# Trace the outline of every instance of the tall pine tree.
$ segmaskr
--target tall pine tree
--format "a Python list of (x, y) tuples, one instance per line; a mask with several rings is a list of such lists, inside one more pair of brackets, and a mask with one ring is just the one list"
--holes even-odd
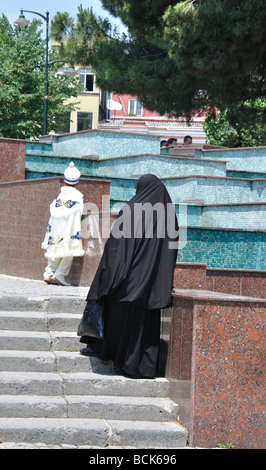
[(228, 109), (249, 100), (254, 104), (265, 95), (266, 33), (266, 0), (189, 0), (185, 1), (167, 0), (102, 0), (102, 4), (112, 15), (121, 19), (128, 29), (128, 35), (118, 35), (111, 27), (109, 21), (94, 17), (92, 10), (79, 7), (76, 24), (67, 13), (62, 14), (58, 13), (52, 23), (52, 31), (55, 38), (63, 42), (64, 34), (69, 34), (63, 48), (71, 61), (80, 64), (91, 64), (95, 70), (98, 85), (106, 90), (110, 90), (137, 95), (146, 107), (161, 113), (170, 113), (176, 116), (184, 115), (189, 116), (192, 110), (198, 107)]

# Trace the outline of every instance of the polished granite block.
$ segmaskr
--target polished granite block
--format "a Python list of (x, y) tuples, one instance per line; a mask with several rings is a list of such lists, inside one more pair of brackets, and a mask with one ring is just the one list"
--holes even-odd
[(181, 289), (199, 289), (244, 296), (259, 298), (266, 298), (266, 270), (249, 270), (217, 268), (208, 268), (206, 263), (199, 263), (177, 262), (175, 267), (173, 281), (174, 288)]
[(175, 289), (173, 296), (173, 311), (166, 372), (171, 384), (171, 397), (182, 404), (180, 415), (182, 423), (189, 428), (189, 442), (190, 446), (211, 447), (231, 442), (235, 448), (265, 448), (264, 418), (263, 413), (265, 401), (263, 372), (265, 365), (263, 358), (264, 344), (264, 328), (266, 305), (266, 299), (258, 299), (201, 290), (191, 290)]
[(24, 179), (25, 175), (25, 167), (26, 145), (26, 141), (21, 139), (0, 138), (0, 183), (19, 180)]

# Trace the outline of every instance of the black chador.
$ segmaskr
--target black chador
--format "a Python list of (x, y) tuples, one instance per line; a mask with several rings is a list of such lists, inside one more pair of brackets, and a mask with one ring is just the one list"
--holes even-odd
[(95, 355), (104, 360), (113, 360), (116, 366), (122, 369), (124, 373), (134, 377), (155, 377), (158, 363), (160, 339), (160, 309), (168, 307), (171, 303), (171, 296), (173, 281), (173, 274), (177, 256), (178, 224), (173, 204), (169, 195), (164, 185), (156, 176), (148, 174), (140, 177), (136, 184), (136, 194), (122, 209), (113, 226), (110, 236), (107, 241), (99, 266), (87, 297), (87, 301), (96, 300), (104, 304), (104, 323), (105, 331), (104, 340), (86, 337), (81, 337), (81, 342), (88, 345), (87, 353)]

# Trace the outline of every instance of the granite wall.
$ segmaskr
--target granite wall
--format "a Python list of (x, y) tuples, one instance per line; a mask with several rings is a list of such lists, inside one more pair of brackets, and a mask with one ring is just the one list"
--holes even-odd
[(257, 270), (225, 269), (211, 268), (207, 268), (206, 263), (187, 263), (177, 262), (175, 267), (173, 283), (175, 289), (187, 289), (208, 290), (218, 292), (251, 297), (266, 298), (266, 270), (261, 271)]
[(166, 374), (170, 381), (171, 396), (180, 406), (180, 421), (189, 429), (189, 445), (208, 448), (232, 443), (234, 448), (264, 449), (266, 444), (264, 428), (265, 424), (264, 420), (265, 402), (263, 373), (264, 329), (264, 319), (266, 308), (266, 299), (260, 299), (216, 293), (202, 290), (188, 290), (176, 289), (173, 295), (173, 308)]
[(26, 147), (26, 141), (24, 140), (16, 139), (0, 138), (0, 162), (1, 160), (0, 169), (0, 183), (9, 181), (13, 181), (20, 180), (25, 178), (25, 169)]
[[(55, 177), (5, 183), (0, 184), (0, 215), (1, 219), (0, 234), (0, 273), (34, 279), (42, 279), (42, 277), (46, 262), (41, 244), (44, 238), (50, 214), (49, 209), (51, 203), (59, 194), (63, 181), (63, 177)], [(73, 284), (88, 285), (97, 267), (101, 253), (96, 248), (92, 256), (89, 244), (91, 239), (87, 238), (82, 241), (86, 253), (84, 257), (75, 259), (69, 277)], [(81, 179), (78, 188), (84, 194), (84, 202), (96, 204), (100, 213), (102, 210), (102, 195), (109, 196), (109, 181)]]

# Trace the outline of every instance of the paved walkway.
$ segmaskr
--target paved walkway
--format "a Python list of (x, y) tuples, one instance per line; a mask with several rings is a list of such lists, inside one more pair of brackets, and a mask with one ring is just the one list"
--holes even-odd
[(69, 296), (73, 297), (86, 298), (89, 288), (89, 287), (72, 286), (68, 286), (48, 285), (44, 281), (40, 280), (34, 280), (0, 274), (0, 296), (14, 296), (37, 297), (48, 297)]

